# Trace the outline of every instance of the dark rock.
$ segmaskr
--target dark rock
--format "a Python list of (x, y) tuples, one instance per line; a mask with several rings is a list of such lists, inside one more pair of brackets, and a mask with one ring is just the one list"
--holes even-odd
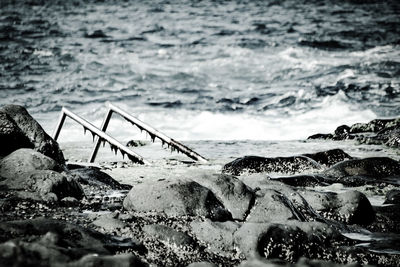
[(379, 145), (383, 144), (389, 146), (389, 147), (398, 148), (400, 147), (400, 125), (396, 127), (386, 128), (378, 132), (376, 135), (372, 136), (362, 136), (358, 138), (359, 143), (370, 144), (377, 144)]
[(210, 218), (214, 220), (227, 220), (232, 218), (230, 212), (225, 209), (223, 205), (208, 188), (202, 186), (194, 181), (181, 179), (183, 180), (169, 180), (147, 181), (134, 186), (128, 194), (123, 203), (124, 209), (143, 212), (149, 212), (154, 211), (164, 213), (168, 216), (180, 216), (184, 215), (193, 216), (202, 216)]
[(365, 195), (357, 191), (347, 191), (343, 193), (325, 192), (308, 191), (300, 192), (300, 193), (313, 209), (327, 219), (339, 221), (348, 224), (355, 224), (366, 225), (372, 223), (375, 218), (375, 213), (369, 201)]
[(188, 235), (185, 233), (176, 230), (170, 227), (163, 225), (155, 224), (151, 224), (153, 225), (146, 225), (143, 227), (143, 231), (147, 234), (156, 237), (156, 238), (177, 246), (191, 246), (195, 243), (193, 239)]
[(16, 124), (12, 118), (4, 112), (0, 111), (0, 146), (1, 144), (0, 156), (6, 156), (12, 152), (20, 148), (33, 148), (33, 144), (30, 141)]
[(69, 170), (69, 174), (80, 183), (84, 185), (88, 185), (98, 187), (106, 187), (115, 190), (129, 190), (133, 187), (131, 185), (121, 184), (109, 175), (99, 170), (99, 168), (93, 167), (83, 167), (79, 168), (76, 168)]
[(192, 177), (193, 180), (201, 185), (210, 189), (214, 194), (223, 204), (226, 209), (230, 211), (234, 219), (243, 220), (245, 217), (250, 206), (254, 201), (255, 196), (253, 190), (237, 178), (233, 176), (224, 174), (211, 174), (209, 175), (203, 175), (199, 177)]
[(307, 157), (302, 156), (284, 157), (268, 158), (256, 156), (244, 156), (246, 157), (239, 158), (227, 164), (223, 167), (222, 172), (227, 173), (234, 175), (239, 175), (245, 173), (276, 173), (291, 174), (302, 173), (308, 171), (318, 170), (322, 168), (318, 163), (311, 159)]
[(359, 267), (363, 266), (368, 267), (373, 267), (370, 265), (362, 265), (358, 263), (343, 264), (316, 259), (312, 259), (312, 260), (302, 257), (295, 263), (290, 263), (286, 261), (277, 259), (270, 259), (268, 260), (264, 258), (255, 258), (248, 260), (242, 262), (238, 267), (323, 267)]
[(357, 123), (352, 125), (350, 129), (350, 133), (359, 133), (372, 132), (376, 133), (386, 128), (387, 128), (399, 125), (400, 127), (400, 118), (396, 118), (398, 119), (375, 119), (367, 123)]
[(86, 33), (85, 36), (87, 38), (104, 38), (109, 37), (101, 30), (96, 30), (91, 33)]
[(251, 223), (247, 222), (234, 233), (234, 241), (243, 255), (247, 258), (257, 257), (276, 258), (292, 262), (303, 256), (308, 257), (319, 255), (319, 257), (331, 253), (331, 247), (336, 243), (348, 240), (336, 230), (325, 223), (309, 222), (289, 221), (284, 224), (268, 223)]
[(58, 143), (47, 134), (39, 124), (36, 120), (34, 120), (24, 107), (16, 105), (5, 105), (0, 110), (6, 113), (14, 120), (16, 124), (30, 141), (33, 145), (35, 150), (53, 159), (59, 163), (64, 165), (65, 160), (62, 152), (59, 147)]
[(334, 149), (326, 151), (310, 154), (304, 154), (302, 155), (310, 158), (321, 164), (329, 167), (337, 163), (345, 160), (352, 159), (352, 157), (340, 149)]
[(397, 161), (390, 158), (384, 157), (372, 157), (374, 158), (356, 159), (344, 161), (334, 165), (329, 169), (323, 172), (324, 174), (340, 182), (342, 178), (350, 176), (363, 176), (375, 178), (377, 183), (380, 183), (379, 179), (392, 176), (396, 176), (400, 175), (400, 163)]
[(148, 142), (147, 142), (140, 140), (131, 140), (127, 142), (126, 145), (126, 146), (131, 147), (139, 147), (148, 145)]
[(82, 267), (80, 266), (91, 267), (103, 266), (114, 267), (145, 267), (150, 265), (142, 261), (139, 257), (132, 254), (107, 255), (101, 255), (91, 254), (83, 257), (80, 260), (64, 264), (61, 266), (68, 267)]
[(342, 125), (338, 127), (337, 127), (335, 131), (334, 132), (333, 139), (335, 140), (339, 140), (350, 139), (351, 137), (349, 135), (350, 131), (350, 127), (346, 125)]
[(298, 187), (314, 186), (319, 185), (328, 185), (329, 180), (328, 180), (324, 177), (320, 175), (295, 175), (293, 176), (280, 177), (272, 178), (270, 180), (279, 181), (287, 185)]
[[(7, 240), (22, 248), (13, 250), (16, 255), (10, 255), (14, 258), (20, 258), (23, 260), (30, 260), (25, 254), (19, 255), (18, 253), (26, 252), (27, 253), (38, 253), (41, 260), (47, 259), (51, 261), (58, 261), (58, 255), (62, 255), (70, 260), (77, 260), (86, 255), (92, 253), (96, 253), (100, 255), (109, 255), (114, 252), (129, 248), (140, 252), (144, 252), (144, 247), (140, 244), (125, 241), (119, 241), (113, 237), (63, 221), (42, 218), (36, 219), (0, 222), (0, 242), (6, 242)], [(48, 253), (47, 249), (59, 252), (55, 254)], [(3, 253), (0, 257), (8, 259)]]
[(234, 246), (233, 235), (237, 229), (242, 225), (236, 222), (231, 221), (223, 222), (213, 222), (209, 220), (204, 221), (194, 221), (190, 224), (192, 232), (198, 240), (202, 242), (206, 247), (207, 250), (214, 253), (218, 253), (224, 255), (231, 253), (236, 253)]
[(388, 191), (385, 198), (384, 204), (400, 204), (400, 190), (396, 189), (391, 189), (393, 190)]
[(320, 134), (315, 134), (308, 137), (307, 139), (313, 140), (314, 139), (319, 139), (328, 140), (333, 138), (333, 135), (331, 134), (324, 134), (318, 133)]

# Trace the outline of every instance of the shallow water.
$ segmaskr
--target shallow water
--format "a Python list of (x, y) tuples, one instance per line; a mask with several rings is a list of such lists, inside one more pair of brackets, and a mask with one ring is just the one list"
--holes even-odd
[[(227, 3), (222, 1), (104, 1), (86, 0), (56, 1), (36, 0), (26, 1), (2, 0), (0, 6), (0, 104), (12, 103), (24, 105), (43, 125), (47, 131), (53, 131), (61, 106), (68, 107), (99, 126), (106, 110), (105, 102), (110, 101), (179, 140), (298, 140), (316, 132), (330, 132), (337, 126), (344, 123), (364, 122), (377, 117), (392, 117), (400, 115), (400, 31), (398, 25), (400, 21), (400, 1), (231, 1)], [(79, 136), (71, 134), (70, 140), (79, 140)]]

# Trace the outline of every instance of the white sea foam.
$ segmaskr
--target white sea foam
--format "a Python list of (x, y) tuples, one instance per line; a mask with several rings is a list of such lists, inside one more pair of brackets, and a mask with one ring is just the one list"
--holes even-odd
[[(217, 113), (205, 111), (200, 112), (184, 110), (144, 110), (139, 108), (133, 109), (122, 104), (121, 107), (141, 120), (173, 138), (180, 140), (295, 140), (304, 139), (315, 133), (332, 133), (336, 127), (343, 124), (351, 125), (357, 122), (366, 122), (377, 117), (371, 110), (360, 110), (340, 100), (342, 96), (338, 95), (331, 97), (326, 97), (319, 107), (305, 112), (293, 112), (283, 115), (282, 111), (276, 110), (266, 111), (263, 115), (257, 114)], [(120, 140), (141, 139), (145, 137), (138, 129), (114, 114), (107, 131)], [(81, 140), (83, 131), (82, 127), (73, 122), (69, 122), (62, 131), (61, 139), (68, 141)], [(82, 116), (92, 122), (95, 126), (100, 127), (104, 115), (106, 110), (102, 108), (95, 112), (83, 112)]]

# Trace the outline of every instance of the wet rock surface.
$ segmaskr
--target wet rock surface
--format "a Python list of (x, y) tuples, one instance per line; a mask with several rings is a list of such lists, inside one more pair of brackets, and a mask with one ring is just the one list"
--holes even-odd
[(65, 175), (58, 172), (63, 170), (63, 166), (59, 165), (56, 161), (42, 154), (31, 149), (17, 149), (0, 161), (0, 176), (3, 178), (0, 182), (0, 186), (1, 190), (11, 191), (20, 197), (37, 199), (51, 202), (58, 201), (66, 197), (71, 197), (79, 199), (83, 198), (83, 191), (79, 183)]
[[(339, 149), (330, 150), (296, 156), (271, 158), (251, 156), (239, 158), (222, 167), (221, 173), (210, 170), (190, 172), (199, 166), (189, 162), (185, 175), (151, 178), (143, 176), (126, 186), (98, 168), (63, 164), (62, 160), (46, 156), (37, 149), (22, 148), (14, 143), (0, 163), (0, 266), (239, 266), (356, 266), (361, 263), (382, 266), (397, 266), (400, 261), (399, 245), (400, 241), (400, 162), (388, 157), (356, 158)], [(369, 125), (340, 126), (333, 135), (337, 138), (351, 138), (355, 132), (384, 131), (398, 126), (395, 120), (377, 121)], [(11, 126), (3, 133), (14, 135), (17, 141), (25, 132), (13, 117), (0, 113), (0, 120)], [(134, 172), (136, 166), (124, 166), (124, 170)], [(29, 136), (31, 144), (34, 138)]]
[(343, 140), (354, 139), (363, 144), (373, 144), (384, 145), (395, 148), (400, 148), (400, 118), (396, 118), (394, 119), (376, 119), (371, 121), (367, 123), (356, 123), (351, 126), (343, 125), (338, 127), (333, 134), (315, 134), (307, 138), (309, 139), (322, 139)]
[(246, 157), (239, 158), (227, 164), (223, 167), (222, 172), (234, 175), (239, 175), (245, 173), (271, 173), (292, 174), (301, 173), (306, 171), (322, 169), (321, 168), (320, 164), (308, 157), (302, 156), (286, 157), (268, 158), (256, 156), (244, 156)]
[(125, 199), (123, 204), (125, 209), (134, 211), (149, 212), (154, 211), (164, 213), (169, 216), (180, 216), (184, 215), (195, 216), (202, 216), (223, 221), (232, 218), (231, 214), (215, 196), (212, 191), (191, 180), (180, 180), (172, 181), (161, 179), (162, 180), (145, 182), (134, 186)]

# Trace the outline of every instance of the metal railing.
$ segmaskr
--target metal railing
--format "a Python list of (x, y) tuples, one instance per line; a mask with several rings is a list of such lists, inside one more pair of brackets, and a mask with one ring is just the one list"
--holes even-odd
[(67, 116), (83, 126), (85, 130), (89, 130), (94, 137), (95, 144), (89, 158), (89, 162), (94, 162), (101, 144), (103, 142), (108, 142), (115, 153), (119, 149), (122, 155), (127, 155), (129, 159), (135, 162), (143, 164), (150, 164), (148, 161), (128, 148), (106, 133), (107, 127), (114, 112), (118, 114), (141, 130), (143, 130), (149, 134), (152, 141), (154, 142), (156, 137), (162, 141), (162, 145), (167, 144), (171, 151), (175, 151), (180, 152), (197, 161), (203, 162), (207, 162), (207, 159), (206, 159), (191, 149), (177, 141), (169, 137), (150, 126), (110, 103), (108, 103), (108, 110), (105, 116), (100, 129), (90, 123), (67, 109), (62, 107), (61, 114), (58, 122), (52, 137), (57, 141), (62, 127)]
[[(53, 139), (56, 140), (58, 139), (60, 132), (65, 121), (66, 117), (68, 117), (72, 119), (83, 126), (85, 131), (88, 130), (92, 133), (93, 136), (96, 136), (98, 144), (102, 142), (107, 142), (111, 145), (111, 149), (116, 153), (118, 149), (124, 157), (125, 153), (131, 161), (143, 164), (150, 164), (148, 161), (125, 146), (112, 137), (108, 135), (103, 131), (99, 129), (93, 125), (89, 122), (63, 107), (61, 111), (61, 114), (53, 135)], [(92, 162), (94, 161), (89, 161)]]
[[(170, 147), (172, 151), (177, 150), (175, 151), (180, 152), (197, 161), (203, 162), (207, 162), (207, 159), (206, 159), (191, 149), (179, 142), (169, 137), (155, 129), (149, 125), (143, 122), (121, 109), (110, 103), (107, 103), (108, 110), (101, 126), (101, 130), (105, 132), (107, 129), (108, 125), (113, 113), (116, 113), (123, 117), (123, 118), (139, 128), (140, 130), (144, 130), (149, 134), (152, 141), (154, 142), (156, 137), (162, 141), (162, 146), (166, 144)], [(90, 157), (88, 162), (93, 162), (97, 154), (98, 150), (100, 146), (100, 140), (96, 140), (96, 143), (93, 149)]]

